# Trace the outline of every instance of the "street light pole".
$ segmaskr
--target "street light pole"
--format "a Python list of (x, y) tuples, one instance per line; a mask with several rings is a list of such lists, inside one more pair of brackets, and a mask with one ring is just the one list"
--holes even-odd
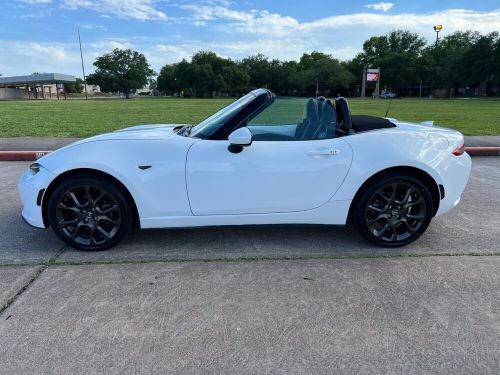
[(443, 27), (440, 23), (439, 25), (435, 25), (433, 28), (436, 33), (435, 52), (435, 63), (432, 74), (431, 86), (430, 93), (429, 97), (432, 98), (432, 94), (434, 86), (434, 83), (437, 66), (439, 62), (438, 49), (439, 36), (439, 32), (443, 29)]
[(437, 48), (438, 45), (439, 39), (439, 33), (443, 28), (443, 26), (441, 25), (436, 25), (435, 27), (434, 25), (434, 30), (436, 33), (436, 40), (435, 44)]

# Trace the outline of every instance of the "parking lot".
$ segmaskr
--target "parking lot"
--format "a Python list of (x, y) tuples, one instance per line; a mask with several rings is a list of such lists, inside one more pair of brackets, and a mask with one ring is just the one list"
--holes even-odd
[(351, 227), (311, 226), (259, 226), (135, 231), (122, 245), (105, 252), (81, 252), (65, 247), (50, 231), (33, 229), (22, 222), (16, 184), (21, 171), (30, 163), (0, 162), (0, 224), (0, 373), (90, 373), (102, 371), (104, 363), (108, 373), (326, 373), (339, 372), (376, 373), (500, 373), (500, 157), (475, 157), (470, 181), (460, 205), (450, 213), (435, 219), (422, 238), (403, 249), (383, 249), (367, 244)]

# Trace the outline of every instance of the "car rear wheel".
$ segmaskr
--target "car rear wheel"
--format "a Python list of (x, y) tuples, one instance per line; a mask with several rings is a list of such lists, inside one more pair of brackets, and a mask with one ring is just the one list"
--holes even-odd
[(425, 232), (433, 216), (433, 203), (431, 194), (426, 186), (412, 175), (386, 175), (368, 186), (354, 203), (351, 219), (359, 232), (369, 241), (380, 246), (393, 247), (404, 246), (416, 240)]
[(116, 184), (105, 178), (89, 175), (77, 175), (69, 178), (56, 187), (50, 197), (48, 204), (48, 218), (51, 226), (58, 237), (71, 246), (77, 249), (94, 251), (107, 249), (112, 247), (122, 240), (130, 231), (132, 224), (132, 212), (127, 198)]

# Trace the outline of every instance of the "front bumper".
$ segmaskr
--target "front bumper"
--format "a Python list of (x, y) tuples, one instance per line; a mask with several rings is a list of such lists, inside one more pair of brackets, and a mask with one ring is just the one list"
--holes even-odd
[(28, 168), (21, 176), (18, 183), (18, 190), (23, 207), (22, 212), (22, 216), (25, 222), (33, 227), (42, 228), (46, 228), (43, 218), (42, 211), (42, 206), (37, 204), (37, 199), (39, 194), (42, 189), (46, 189), (55, 176), (45, 168), (40, 167), (40, 171), (35, 174)]
[(447, 212), (459, 204), (463, 191), (464, 191), (470, 176), (472, 162), (470, 156), (466, 153), (459, 156), (450, 155), (446, 160), (441, 163), (437, 169), (442, 179), (445, 190), (445, 197), (440, 202), (439, 208), (435, 216), (438, 216)]

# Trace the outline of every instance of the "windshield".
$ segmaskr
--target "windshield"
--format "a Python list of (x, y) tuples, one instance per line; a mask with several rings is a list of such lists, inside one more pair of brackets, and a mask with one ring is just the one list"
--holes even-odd
[(220, 110), (192, 128), (190, 134), (191, 137), (205, 138), (209, 138), (213, 134), (230, 119), (245, 106), (252, 101), (255, 97), (254, 93), (249, 93)]

